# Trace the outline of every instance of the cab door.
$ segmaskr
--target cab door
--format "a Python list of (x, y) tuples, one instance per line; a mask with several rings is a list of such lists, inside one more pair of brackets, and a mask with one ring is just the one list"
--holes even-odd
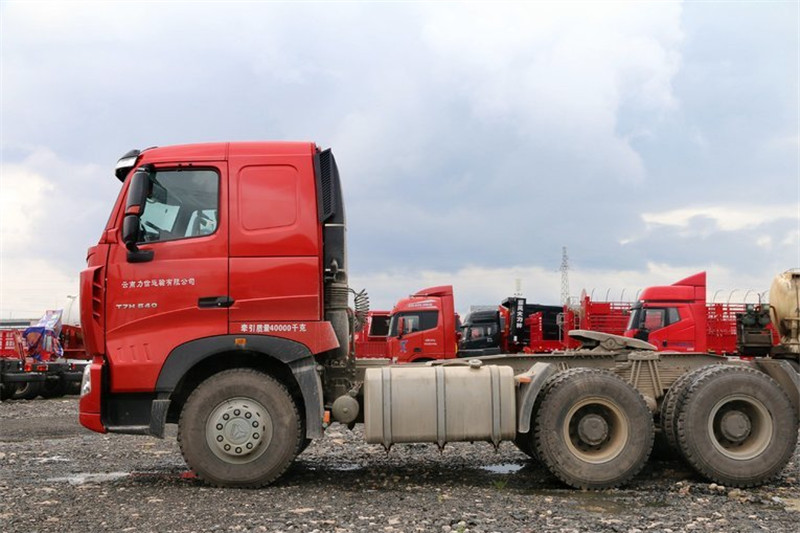
[(665, 307), (663, 308), (644, 308), (641, 328), (649, 332), (647, 342), (656, 346), (658, 350), (689, 351), (695, 351), (695, 321), (682, 319), (677, 307)]
[[(106, 346), (110, 364), (110, 385), (113, 392), (152, 391), (165, 359), (174, 348), (191, 340), (227, 333), (229, 297), (228, 290), (227, 168), (225, 162), (205, 163), (195, 166), (164, 164), (150, 167), (147, 200), (140, 213), (138, 254), (132, 254), (119, 237), (110, 247), (107, 274), (106, 313)], [(121, 229), (123, 212), (116, 227)]]
[[(425, 311), (404, 311), (393, 316), (390, 326), (389, 356), (394, 360), (400, 363), (443, 358), (444, 354), (442, 333), (439, 327), (439, 312), (435, 310), (427, 310)], [(403, 318), (403, 329), (399, 331), (400, 318)]]

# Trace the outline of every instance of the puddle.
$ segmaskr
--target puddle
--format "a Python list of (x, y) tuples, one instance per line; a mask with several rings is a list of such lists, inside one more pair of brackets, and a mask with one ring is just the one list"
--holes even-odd
[(36, 461), (40, 464), (44, 464), (56, 462), (71, 462), (71, 459), (56, 455), (56, 456), (40, 458)]
[(500, 463), (502, 464), (489, 465), (480, 467), (481, 469), (489, 472), (495, 474), (511, 474), (520, 470), (525, 466), (515, 463)]
[(357, 464), (342, 464), (336, 465), (331, 467), (330, 470), (342, 472), (360, 470), (361, 466)]
[(578, 509), (591, 513), (610, 515), (624, 515), (630, 513), (630, 506), (621, 501), (616, 498), (602, 492), (586, 491), (555, 490), (542, 489), (538, 490), (531, 490), (525, 491), (526, 493), (544, 498), (546, 502), (557, 499), (561, 502), (571, 500)]
[(129, 477), (132, 474), (124, 472), (114, 472), (110, 473), (81, 473), (68, 476), (48, 479), (51, 482), (66, 482), (72, 485), (82, 485), (86, 483), (97, 483), (110, 482)]

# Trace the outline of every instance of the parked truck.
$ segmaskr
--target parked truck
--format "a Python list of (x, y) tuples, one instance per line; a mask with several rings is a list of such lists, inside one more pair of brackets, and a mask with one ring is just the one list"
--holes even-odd
[(369, 310), (366, 315), (365, 321), (361, 329), (354, 333), (354, 350), (356, 358), (375, 358), (386, 359), (387, 353), (390, 311), (381, 310)]
[[(338, 170), (332, 152), (306, 142), (193, 144), (128, 152), (117, 164), (116, 175), (124, 183), (98, 243), (89, 249), (86, 268), (81, 274), (81, 318), (86, 346), (93, 359), (83, 376), (79, 422), (93, 431), (163, 436), (166, 423), (177, 423), (178, 442), (186, 462), (201, 479), (218, 486), (258, 487), (275, 481), (312, 439), (322, 438), (327, 419), (349, 425), (363, 422), (367, 441), (389, 447), (398, 442), (429, 442), (442, 446), (455, 441), (513, 441), (525, 452), (537, 456), (553, 474), (570, 486), (592, 489), (620, 486), (638, 473), (651, 453), (656, 423), (675, 436), (675, 444), (689, 463), (706, 478), (725, 485), (745, 487), (765, 482), (782, 470), (796, 448), (800, 399), (796, 337), (789, 338), (789, 349), (745, 362), (702, 353), (659, 352), (642, 340), (595, 332), (572, 331), (582, 348), (542, 355), (514, 354), (393, 366), (386, 360), (356, 359), (350, 349), (355, 314), (349, 309), (344, 204)], [(404, 317), (398, 317), (395, 331), (407, 337), (414, 332)], [(794, 314), (777, 320), (798, 320)]]
[[(764, 354), (779, 343), (778, 333), (772, 324), (768, 305), (737, 303), (706, 303), (706, 272), (700, 272), (668, 286), (655, 286), (644, 289), (631, 311), (630, 320), (624, 335), (641, 339), (655, 345), (658, 349), (689, 352), (709, 352), (718, 354), (747, 356)], [(744, 334), (742, 320), (746, 323), (753, 321), (748, 327), (749, 334)], [(753, 325), (761, 332), (756, 340)]]
[(507, 353), (539, 353), (578, 348), (581, 344), (569, 336), (572, 330), (588, 330), (620, 335), (625, 332), (631, 305), (626, 302), (594, 302), (584, 291), (577, 306), (566, 304), (562, 306), (535, 304), (528, 304), (525, 298), (517, 296), (505, 298), (497, 308), (475, 310), (467, 315), (461, 328), (462, 332), (458, 348), (460, 357), (466, 357)]

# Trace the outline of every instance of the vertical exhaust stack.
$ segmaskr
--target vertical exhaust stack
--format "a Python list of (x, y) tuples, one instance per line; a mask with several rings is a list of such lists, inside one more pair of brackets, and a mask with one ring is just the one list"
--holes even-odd
[(792, 269), (777, 275), (773, 281), (770, 290), (770, 306), (772, 323), (780, 335), (782, 348), (789, 353), (800, 354), (800, 269)]

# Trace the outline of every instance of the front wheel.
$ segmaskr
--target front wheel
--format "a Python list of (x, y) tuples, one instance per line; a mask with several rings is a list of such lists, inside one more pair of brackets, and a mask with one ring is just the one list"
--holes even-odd
[(185, 460), (201, 479), (213, 485), (229, 487), (259, 487), (273, 482), (289, 467), (300, 445), (302, 423), (297, 407), (286, 388), (272, 377), (253, 369), (234, 369), (221, 372), (207, 379), (192, 392), (182, 410), (179, 422), (178, 441)]
[(654, 437), (654, 428), (652, 416), (642, 396), (637, 390), (614, 374), (597, 369), (575, 368), (558, 373), (549, 379), (542, 392), (542, 399), (537, 401), (534, 414), (534, 446), (537, 455), (557, 477), (570, 486), (583, 489), (604, 489), (618, 486), (628, 481), (639, 472), (646, 462), (652, 449)]

